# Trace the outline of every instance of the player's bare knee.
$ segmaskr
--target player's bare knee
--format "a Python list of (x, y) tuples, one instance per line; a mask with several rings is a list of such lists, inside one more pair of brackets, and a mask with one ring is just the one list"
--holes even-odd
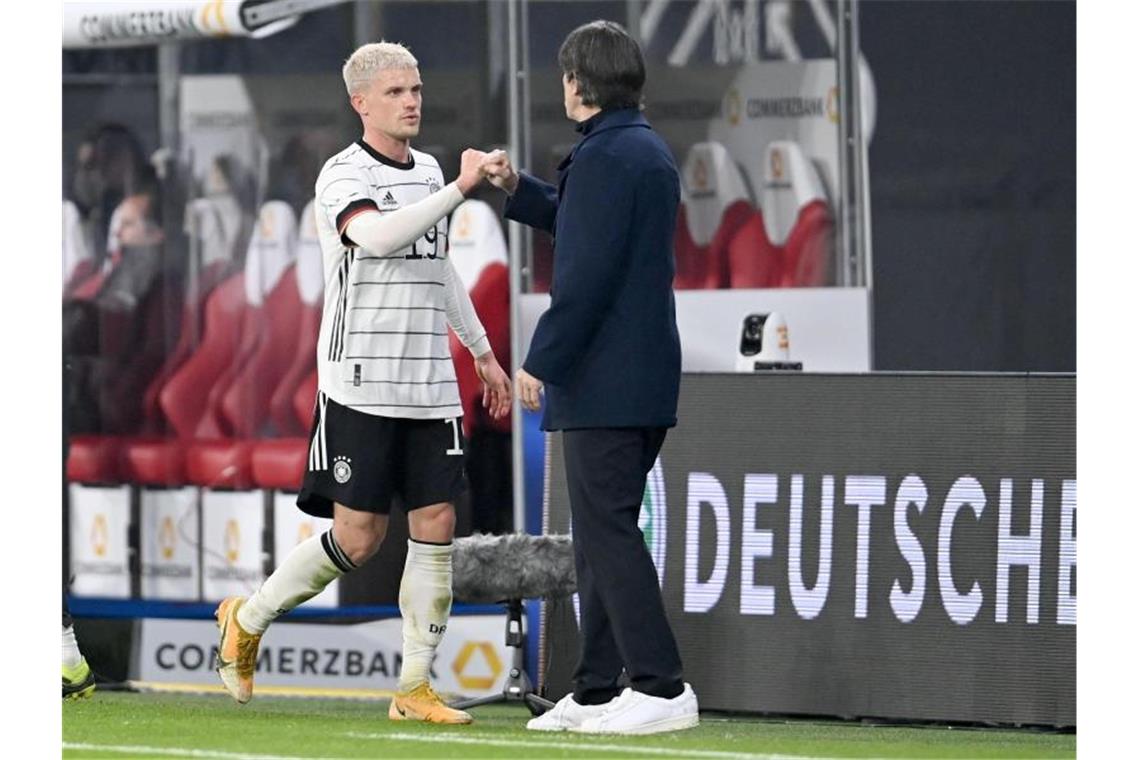
[(386, 533), (387, 521), (383, 516), (349, 510), (338, 505), (334, 517), (333, 535), (340, 548), (357, 567), (373, 556), (382, 544)]
[(383, 541), (386, 530), (382, 527), (363, 525), (355, 525), (353, 526), (344, 526), (342, 530), (334, 533), (338, 544), (355, 566), (359, 566), (375, 555)]
[(412, 510), (409, 514), (409, 526), (411, 538), (415, 540), (436, 543), (445, 543), (451, 541), (454, 535), (456, 520), (454, 506), (448, 502)]

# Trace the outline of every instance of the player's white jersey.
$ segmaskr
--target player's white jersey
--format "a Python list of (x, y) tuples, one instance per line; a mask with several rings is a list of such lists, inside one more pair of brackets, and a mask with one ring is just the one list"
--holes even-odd
[[(325, 275), (325, 300), (318, 345), (319, 390), (344, 406), (378, 416), (426, 419), (459, 417), (462, 411), (448, 339), (448, 285), (454, 273), (447, 258), (447, 216), (405, 249), (384, 254), (357, 247), (342, 234), (352, 216), (366, 209), (389, 213), (421, 200), (444, 187), (441, 169), (432, 156), (412, 149), (410, 162), (400, 165), (359, 140), (327, 161), (318, 177), (314, 207)], [(465, 344), (474, 344), (482, 335), (462, 335)]]

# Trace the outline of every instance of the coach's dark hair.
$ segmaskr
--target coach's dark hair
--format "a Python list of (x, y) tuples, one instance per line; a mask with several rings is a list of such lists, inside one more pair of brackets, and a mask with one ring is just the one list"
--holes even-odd
[(599, 20), (579, 26), (567, 36), (559, 51), (559, 64), (563, 72), (576, 82), (584, 105), (605, 109), (641, 106), (642, 90), (646, 77), (644, 60), (639, 45), (620, 24), (609, 21)]

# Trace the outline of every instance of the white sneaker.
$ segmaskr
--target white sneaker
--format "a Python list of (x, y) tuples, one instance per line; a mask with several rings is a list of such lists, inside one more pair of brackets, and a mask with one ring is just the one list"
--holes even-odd
[(685, 683), (683, 693), (672, 699), (655, 697), (626, 688), (614, 701), (610, 702), (602, 715), (590, 718), (571, 730), (582, 733), (649, 734), (690, 728), (698, 725), (699, 719), (697, 698), (690, 685)]
[(575, 701), (571, 692), (557, 702), (553, 707), (543, 714), (528, 721), (526, 728), (530, 730), (543, 731), (563, 731), (576, 728), (584, 721), (591, 718), (599, 717), (617, 698), (606, 703), (597, 705), (581, 705)]

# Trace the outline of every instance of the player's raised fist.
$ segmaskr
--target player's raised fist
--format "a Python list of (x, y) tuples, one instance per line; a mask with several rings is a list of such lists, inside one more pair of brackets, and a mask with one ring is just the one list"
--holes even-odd
[(460, 172), (456, 182), (460, 191), (466, 196), (482, 181), (484, 176), (481, 170), (481, 166), (487, 154), (476, 149), (470, 148), (463, 151), (461, 158)]

